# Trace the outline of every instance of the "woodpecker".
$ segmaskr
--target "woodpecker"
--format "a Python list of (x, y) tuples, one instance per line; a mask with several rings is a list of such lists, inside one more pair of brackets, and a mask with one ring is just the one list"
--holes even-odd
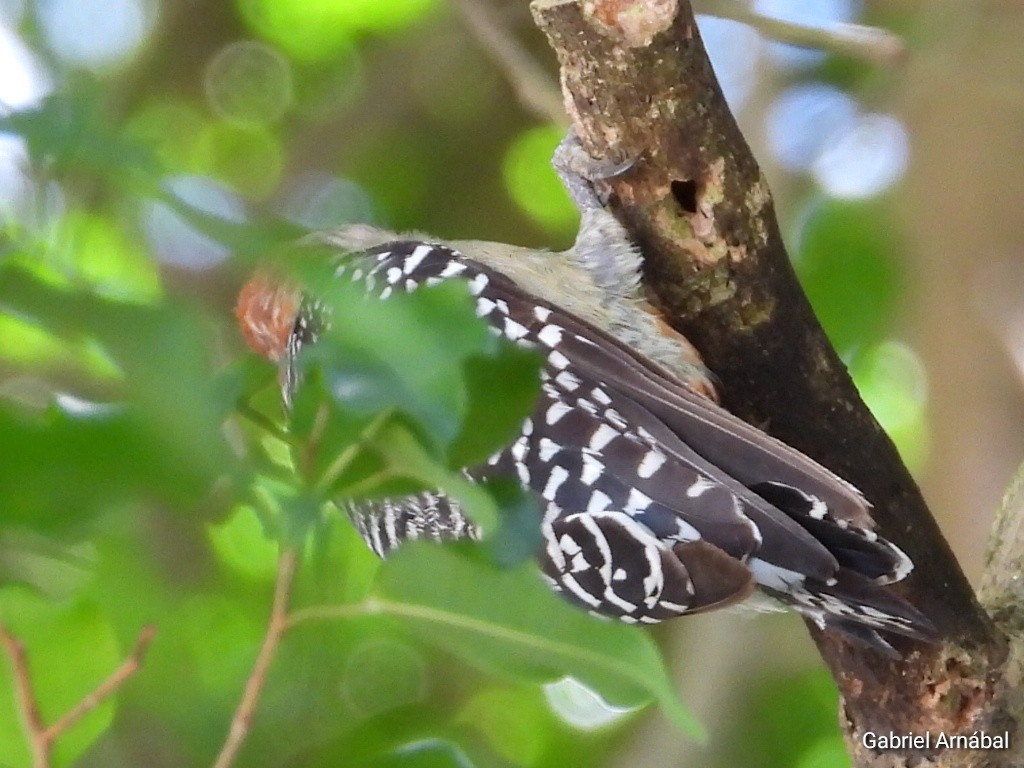
[[(448, 280), (464, 281), (480, 316), (493, 333), (544, 354), (540, 396), (516, 439), (481, 466), (464, 469), (470, 479), (514, 478), (535, 497), (543, 511), (540, 570), (552, 588), (583, 609), (626, 622), (644, 624), (739, 603), (756, 589), (824, 627), (892, 655), (891, 634), (929, 640), (933, 630), (925, 617), (884, 586), (905, 578), (914, 566), (898, 547), (875, 533), (868, 500), (853, 486), (802, 453), (732, 415), (717, 404), (715, 381), (692, 344), (666, 324), (644, 298), (640, 284), (641, 254), (597, 192), (595, 180), (623, 171), (590, 159), (571, 132), (555, 153), (554, 164), (582, 215), (575, 245), (561, 253), (488, 242), (439, 240), (358, 225), (316, 235), (314, 241), (339, 250), (336, 278), (362, 283), (369, 294), (381, 299)], [(283, 399), (288, 406), (300, 382), (295, 360), (305, 346), (316, 343), (323, 324), (310, 297), (258, 275), (243, 288), (235, 312), (250, 347), (281, 366)], [(393, 499), (340, 502), (367, 545), (381, 558), (408, 539), (477, 539), (480, 532), (455, 501), (437, 490)]]

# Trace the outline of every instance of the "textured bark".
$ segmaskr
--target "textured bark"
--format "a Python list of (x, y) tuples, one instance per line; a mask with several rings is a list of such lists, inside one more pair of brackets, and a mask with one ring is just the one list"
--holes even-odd
[[(812, 628), (816, 642), (841, 691), (844, 725), (856, 766), (919, 765), (920, 751), (875, 753), (860, 746), (863, 732), (971, 734), (975, 729), (995, 735), (1016, 727), (1006, 708), (1001, 677), (1007, 657), (1007, 642), (978, 602), (897, 451), (860, 398), (844, 366), (823, 333), (790, 266), (767, 185), (724, 100), (687, 2), (624, 0), (534, 0), (533, 15), (559, 57), (566, 108), (585, 146), (595, 157), (637, 158), (629, 172), (607, 182), (613, 194), (610, 204), (643, 247), (647, 290), (672, 324), (691, 338), (720, 379), (723, 404), (735, 413), (803, 451), (857, 485), (874, 505), (880, 532), (903, 548), (917, 565), (911, 577), (893, 588), (929, 616), (943, 637), (941, 645), (903, 644), (904, 659), (895, 661)], [(1010, 765), (1008, 752), (950, 751), (925, 755), (934, 765)]]

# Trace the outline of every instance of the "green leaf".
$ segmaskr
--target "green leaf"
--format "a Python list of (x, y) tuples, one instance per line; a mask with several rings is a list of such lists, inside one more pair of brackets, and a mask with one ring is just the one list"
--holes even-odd
[(542, 514), (535, 499), (517, 482), (506, 479), (497, 479), (486, 482), (485, 486), (498, 508), (499, 521), (497, 530), (485, 539), (482, 546), (493, 562), (500, 567), (513, 567), (534, 557), (540, 549), (543, 539), (541, 530)]
[(226, 521), (209, 527), (208, 531), (211, 543), (219, 559), (237, 572), (255, 580), (272, 581), (276, 572), (278, 548), (268, 536), (256, 513), (250, 507), (238, 506)]
[(402, 745), (390, 753), (377, 757), (364, 764), (369, 768), (473, 768), (474, 764), (465, 752), (456, 744), (446, 739), (436, 738), (428, 738)]
[(390, 472), (396, 476), (403, 476), (417, 481), (423, 488), (441, 490), (454, 500), (486, 531), (493, 531), (497, 524), (497, 514), (493, 500), (485, 490), (458, 472), (450, 472), (441, 464), (435, 461), (417, 441), (412, 433), (396, 425), (391, 425), (374, 440), (377, 449), (387, 462)]
[[(49, 602), (24, 588), (10, 586), (0, 589), (0, 619), (26, 647), (33, 689), (45, 723), (50, 724), (70, 709), (114, 671), (122, 659), (114, 633), (107, 620), (93, 604), (84, 602)], [(27, 768), (31, 761), (21, 724), (22, 714), (17, 711), (11, 670), (6, 661), (0, 665), (0, 753), (2, 759), (16, 768)], [(107, 699), (56, 741), (53, 765), (57, 767), (70, 765), (109, 727), (113, 719), (115, 699)]]
[(43, 414), (23, 413), (0, 402), (0, 431), (5, 437), (0, 443), (0, 496), (5, 500), (0, 513), (0, 524), (19, 523), (47, 531), (76, 530), (97, 511), (134, 498), (160, 499), (182, 507), (198, 502), (214, 478), (181, 452), (166, 450), (166, 443), (153, 436), (135, 411), (122, 407), (107, 407), (91, 412), (56, 405)]
[[(539, 355), (498, 340), (475, 315), (475, 304), (465, 285), (457, 280), (380, 301), (366, 295), (364, 286), (337, 279), (333, 272), (309, 261), (299, 261), (299, 278), (317, 297), (330, 319), (315, 344), (304, 349), (298, 361), (302, 380), (290, 418), (290, 432), (295, 436), (294, 463), (307, 486), (334, 500), (399, 496), (424, 490), (445, 491), (487, 532), (496, 531), (498, 516), (492, 495), (462, 476), (461, 467), (478, 465), (517, 435), (539, 392)], [(506, 517), (501, 535), (489, 551), (505, 564), (517, 563), (537, 550), (536, 509), (529, 501), (503, 490), (497, 504)]]
[(541, 692), (534, 685), (485, 689), (474, 695), (459, 714), (457, 720), (475, 730), (485, 737), (492, 749), (511, 765), (536, 765), (554, 740), (555, 723)]
[(102, 102), (96, 81), (80, 77), (73, 86), (50, 95), (37, 107), (16, 111), (0, 116), (0, 131), (15, 133), (25, 138), (32, 161), (38, 165), (49, 165), (53, 172), (60, 174), (76, 171), (100, 175), (110, 182), (121, 183), (140, 174), (155, 175), (160, 171), (156, 156), (143, 144), (113, 129), (100, 111)]
[(592, 617), (560, 600), (545, 586), (532, 565), (505, 571), (475, 560), (455, 548), (412, 543), (395, 553), (383, 566), (376, 591), (379, 596), (370, 607), (380, 613), (401, 617), (415, 633), (484, 669), (522, 679), (549, 681), (571, 674), (619, 706), (638, 706), (656, 699), (669, 717), (685, 732), (700, 739), (701, 729), (680, 701), (652, 640), (641, 629)]
[(405, 414), (420, 429), (423, 444), (454, 469), (480, 463), (514, 436), (534, 403), (540, 387), (540, 356), (496, 338), (475, 314), (475, 304), (464, 282), (455, 280), (394, 295), (384, 302), (366, 295), (364, 286), (337, 279), (325, 259), (318, 260), (325, 266), (298, 269), (298, 278), (322, 304), (329, 319), (316, 344), (307, 347), (300, 356), (299, 367), (306, 381), (295, 401), (300, 433), (306, 433), (316, 409), (307, 404), (300, 413), (299, 399), (318, 400), (322, 393), (302, 394), (319, 371), (319, 384), (350, 425), (345, 441), (371, 417), (387, 410)]
[(94, 505), (129, 497), (152, 496), (185, 508), (197, 504), (220, 476), (242, 472), (224, 437), (222, 426), (247, 382), (244, 375), (217, 377), (212, 369), (211, 330), (198, 320), (194, 310), (170, 304), (144, 305), (104, 299), (90, 293), (53, 285), (20, 268), (0, 268), (0, 309), (30, 320), (65, 341), (87, 340), (97, 345), (121, 374), (121, 403), (100, 407), (71, 400), (45, 414), (29, 413), (10, 405), (0, 405), (0, 419), (6, 439), (0, 443), (0, 488), (5, 492), (4, 515), (55, 520)]
[(334, 496), (387, 470), (384, 460), (370, 449), (370, 440), (398, 416), (391, 410), (375, 411), (371, 408), (347, 407), (360, 398), (362, 390), (371, 391), (374, 385), (369, 379), (364, 386), (353, 378), (343, 383), (335, 376), (334, 385), (344, 388), (345, 396), (333, 396), (327, 374), (318, 367), (312, 367), (294, 399), (293, 407), (289, 415), (289, 432), (294, 438), (292, 449), (293, 464), (307, 487), (319, 489), (322, 494)]
[(423, 429), (425, 442), (441, 456), (458, 435), (468, 399), (462, 365), (470, 357), (494, 348), (494, 340), (474, 314), (472, 300), (464, 284), (449, 283), (380, 301), (366, 296), (363, 286), (333, 279), (330, 285), (313, 287), (313, 293), (334, 310), (330, 326), (316, 343), (303, 351), (302, 370), (316, 366), (323, 372), (323, 383), (338, 406), (356, 418), (391, 409), (407, 414)]
[(453, 469), (480, 464), (496, 451), (510, 444), (520, 433), (525, 416), (530, 413), (540, 393), (540, 378), (539, 373), (542, 357), (538, 352), (502, 343), (492, 354), (485, 356), (473, 356), (465, 361), (463, 374), (468, 397), (468, 402), (459, 433), (449, 448), (448, 457), (449, 466)]
[(838, 695), (833, 681), (824, 669), (793, 676), (774, 672), (750, 686), (741, 710), (730, 724), (734, 732), (724, 744), (726, 750), (725, 764), (751, 763), (749, 756), (756, 755), (759, 766), (796, 766), (802, 756), (821, 741), (840, 737), (835, 715), (838, 705)]

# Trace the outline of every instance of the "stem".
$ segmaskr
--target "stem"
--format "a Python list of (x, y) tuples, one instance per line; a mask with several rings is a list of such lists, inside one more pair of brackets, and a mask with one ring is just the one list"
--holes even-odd
[(49, 727), (44, 724), (33, 689), (25, 648), (22, 642), (0, 623), (0, 642), (9, 656), (13, 669), (18, 703), (23, 717), (33, 759), (33, 768), (49, 768), (53, 745), (60, 736), (117, 691), (130, 678), (140, 670), (149, 647), (156, 634), (156, 627), (149, 625), (142, 628), (131, 652), (117, 669), (107, 678)]
[(343, 605), (316, 605), (294, 611), (287, 616), (287, 629), (291, 629), (300, 624), (313, 621), (348, 619), (382, 612), (380, 603), (372, 598), (368, 598), (358, 603)]
[(214, 768), (226, 768), (233, 765), (248, 734), (270, 666), (276, 654), (281, 638), (289, 626), (288, 608), (298, 557), (296, 547), (288, 547), (281, 552), (271, 612), (263, 642), (231, 722), (226, 740), (214, 764)]
[(15, 683), (16, 698), (21, 712), (33, 759), (33, 768), (47, 768), (50, 764), (51, 742), (45, 737), (46, 729), (42, 719), (34, 693), (24, 644), (8, 630), (6, 626), (0, 624), (0, 641), (10, 659)]
[(138, 672), (142, 665), (149, 647), (156, 635), (157, 629), (152, 625), (146, 625), (140, 632), (131, 653), (113, 673), (53, 724), (46, 729), (44, 735), (52, 742), (62, 733), (69, 729), (83, 717), (98, 706), (107, 698), (119, 689), (127, 680)]
[(340, 489), (339, 496), (348, 498), (357, 497), (368, 492), (381, 484), (393, 475), (389, 470), (385, 470), (376, 473), (353, 485)]
[(360, 451), (364, 449), (367, 443), (375, 438), (393, 414), (391, 409), (380, 413), (365, 427), (357, 440), (343, 451), (339, 455), (324, 473), (316, 484), (316, 490), (323, 492), (327, 491), (344, 471), (349, 467)]
[(290, 444), (295, 442), (294, 437), (259, 411), (254, 408), (246, 401), (242, 400), (237, 403), (236, 408), (236, 412), (241, 416), (260, 428), (273, 435), (283, 442)]

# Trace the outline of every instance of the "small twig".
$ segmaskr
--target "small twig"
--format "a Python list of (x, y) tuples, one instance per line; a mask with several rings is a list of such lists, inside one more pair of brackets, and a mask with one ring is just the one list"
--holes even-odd
[(141, 668), (148, 648), (156, 634), (156, 627), (149, 625), (143, 627), (130, 654), (112, 674), (50, 726), (45, 726), (34, 694), (24, 644), (0, 623), (0, 641), (9, 656), (13, 668), (19, 707), (23, 715), (33, 757), (33, 768), (48, 768), (53, 745), (60, 736), (115, 692)]
[(309, 472), (318, 449), (320, 440), (327, 426), (329, 413), (326, 403), (319, 403), (310, 433), (303, 446), (299, 458), (299, 467), (303, 476), (308, 476)]
[(270, 419), (251, 406), (247, 400), (240, 400), (236, 405), (236, 412), (241, 416), (260, 428), (282, 441), (286, 443), (294, 443), (294, 437)]
[(760, 14), (750, 9), (745, 3), (734, 0), (711, 0), (701, 4), (701, 12), (747, 24), (778, 41), (804, 47), (821, 49), (857, 57), (881, 64), (891, 64), (902, 60), (906, 54), (906, 46), (902, 38), (889, 30), (860, 24), (835, 22), (825, 27), (811, 26)]
[(352, 485), (339, 489), (339, 495), (348, 498), (359, 497), (367, 494), (393, 476), (393, 473), (389, 468), (370, 475), (364, 479)]
[(277, 576), (271, 612), (263, 642), (230, 725), (226, 740), (214, 764), (214, 768), (229, 768), (234, 762), (249, 732), (269, 668), (274, 658), (282, 636), (288, 627), (288, 606), (298, 558), (297, 548), (290, 547), (283, 550), (279, 559)]
[(141, 629), (131, 652), (117, 669), (105, 680), (54, 723), (46, 729), (44, 736), (52, 743), (62, 733), (69, 729), (83, 717), (98, 706), (107, 698), (119, 689), (127, 680), (138, 672), (142, 665), (149, 647), (157, 632), (156, 626), (146, 625)]
[(346, 619), (373, 614), (382, 613), (382, 604), (371, 596), (358, 603), (337, 605), (316, 605), (296, 610), (287, 616), (287, 628), (290, 629), (299, 624), (314, 621)]
[(46, 729), (42, 719), (34, 693), (24, 644), (0, 623), (0, 641), (9, 657), (13, 671), (18, 705), (23, 717), (32, 754), (34, 768), (48, 768), (50, 760), (50, 743), (45, 737)]
[(496, 18), (493, 9), (483, 0), (450, 0), (453, 6), (462, 17), (467, 28), (483, 49), (497, 65), (515, 92), (520, 103), (540, 119), (559, 125), (565, 125), (567, 120), (561, 93), (553, 76), (545, 70)]
[(316, 484), (317, 490), (328, 491), (334, 483), (349, 467), (358, 456), (360, 452), (364, 450), (369, 442), (375, 439), (382, 429), (387, 425), (394, 414), (393, 410), (389, 409), (379, 413), (372, 421), (365, 426), (355, 442), (344, 449), (325, 471)]

